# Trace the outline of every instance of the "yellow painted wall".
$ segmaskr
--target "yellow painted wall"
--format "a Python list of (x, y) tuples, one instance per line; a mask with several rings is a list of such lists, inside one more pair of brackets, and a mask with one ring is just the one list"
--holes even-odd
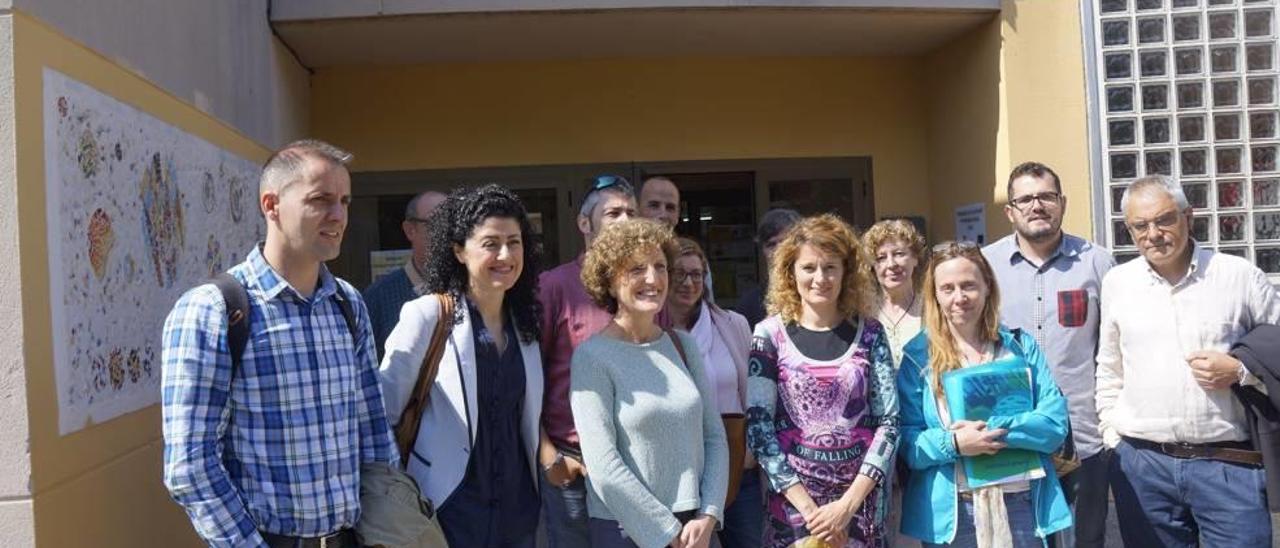
[(1059, 174), (1069, 203), (1063, 229), (1088, 238), (1092, 237), (1091, 213), (1092, 186), (1090, 181), (1086, 102), (1087, 96), (1079, 6), (1077, 1), (1005, 0), (999, 17), (932, 52), (924, 61), (930, 78), (929, 116), (929, 175), (933, 225), (939, 227), (938, 236), (953, 237), (955, 206), (986, 201), (988, 242), (1011, 232), (1003, 210), (1008, 172), (1018, 163), (1033, 160), (1048, 164)]
[(999, 61), (1000, 49), (999, 20), (994, 20), (941, 47), (926, 58), (926, 72), (929, 76), (928, 121), (928, 156), (929, 184), (928, 195), (931, 207), (931, 240), (936, 241), (953, 238), (955, 234), (954, 209), (958, 206), (982, 202), (987, 204), (987, 233), (989, 238), (1007, 231), (1007, 227), (992, 221), (999, 215), (999, 205), (992, 204), (994, 183), (998, 178), (998, 160), (1002, 139), (1000, 123), (1001, 106)]
[[(1003, 202), (1008, 171), (1022, 161), (1037, 160), (1050, 165), (1060, 175), (1068, 203), (1063, 229), (1088, 239), (1092, 238), (1092, 217), (1091, 204), (1093, 189), (1090, 177), (1087, 106), (1087, 84), (1084, 63), (1084, 49), (1079, 2), (1075, 0), (1004, 0), (1002, 22), (1004, 103), (1006, 108), (1008, 143), (1008, 164), (1003, 166), (997, 197)], [(1008, 222), (1002, 217), (1003, 232), (1008, 232)]]
[(132, 72), (78, 44), (35, 19), (18, 12), (14, 22), (15, 86), (18, 188), (22, 269), (22, 308), (26, 330), (24, 337), (36, 535), (38, 545), (58, 547), (85, 546), (195, 546), (200, 544), (181, 509), (170, 501), (161, 481), (161, 436), (159, 407), (153, 406), (63, 437), (58, 435), (57, 404), (50, 336), (49, 275), (46, 248), (45, 188), (42, 104), (42, 69), (49, 66), (198, 137), (253, 161), (265, 160), (268, 151), (210, 116), (176, 98)]
[(928, 213), (920, 198), (927, 188), (925, 95), (919, 57), (882, 57), (878, 58), (690, 58), (425, 65), (409, 67), (343, 67), (318, 70), (313, 79), (311, 121), (313, 134), (353, 150), (358, 171), (575, 163), (834, 156), (872, 156), (876, 214)]

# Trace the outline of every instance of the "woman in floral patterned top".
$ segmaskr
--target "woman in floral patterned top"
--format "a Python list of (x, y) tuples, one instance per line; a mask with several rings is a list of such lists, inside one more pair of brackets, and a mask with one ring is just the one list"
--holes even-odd
[(772, 487), (768, 500), (764, 546), (784, 548), (810, 535), (830, 546), (881, 547), (885, 542), (884, 517), (888, 502), (888, 487), (898, 436), (897, 402), (891, 351), (880, 323), (867, 315), (875, 292), (868, 257), (852, 227), (831, 214), (805, 219), (790, 231), (773, 255), (767, 305), (770, 316), (755, 328), (749, 365), (747, 422), (749, 446), (763, 467)]

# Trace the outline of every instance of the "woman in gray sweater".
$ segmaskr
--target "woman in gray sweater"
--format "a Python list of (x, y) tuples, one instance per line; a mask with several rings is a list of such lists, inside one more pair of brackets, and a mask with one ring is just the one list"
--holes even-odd
[(576, 349), (571, 364), (571, 403), (588, 475), (588, 510), (592, 547), (705, 548), (723, 516), (728, 470), (728, 452), (723, 426), (703, 368), (701, 353), (688, 333), (665, 331), (654, 320), (665, 304), (668, 288), (668, 271), (677, 251), (671, 229), (648, 220), (632, 220), (605, 227), (586, 253), (581, 281), (594, 301), (615, 315), (611, 323)]

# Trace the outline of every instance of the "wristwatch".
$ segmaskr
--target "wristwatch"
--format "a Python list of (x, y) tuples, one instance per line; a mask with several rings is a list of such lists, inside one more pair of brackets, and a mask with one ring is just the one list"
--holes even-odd
[(544, 473), (549, 472), (553, 468), (563, 463), (565, 456), (561, 451), (557, 450), (554, 459), (552, 463), (543, 467), (542, 468)]

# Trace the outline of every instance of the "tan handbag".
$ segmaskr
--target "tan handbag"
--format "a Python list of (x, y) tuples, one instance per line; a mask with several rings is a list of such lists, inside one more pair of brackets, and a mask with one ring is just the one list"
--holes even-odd
[(745, 423), (745, 414), (721, 414), (729, 450), (729, 481), (725, 504), (726, 509), (732, 504), (739, 492), (746, 454)]
[[(745, 416), (741, 414), (721, 414), (729, 452), (728, 489), (726, 493), (726, 498), (723, 508), (728, 508), (736, 497), (739, 489), (746, 450), (745, 429)], [(673, 330), (667, 329), (665, 331), (672, 341), (687, 371), (688, 368), (688, 360), (680, 338)]]
[(405, 470), (418, 434), (423, 413), (429, 402), (429, 397), (452, 326), (454, 311), (454, 301), (450, 295), (434, 295), (440, 303), (441, 311), (427, 351), (423, 359), (415, 386), (394, 430), (395, 440), (402, 466), (398, 468), (384, 463), (367, 463), (361, 466), (361, 517), (354, 528), (360, 545), (381, 548), (448, 548), (447, 541), (438, 522), (431, 502), (422, 498), (420, 488), (415, 481)]
[(419, 432), (422, 416), (429, 403), (431, 389), (437, 376), (440, 362), (446, 346), (445, 341), (451, 332), (454, 313), (454, 302), (452, 296), (438, 293), (436, 297), (440, 304), (440, 313), (428, 348), (419, 371), (419, 375), (409, 399), (401, 415), (400, 421), (393, 429), (402, 464), (407, 464)]

